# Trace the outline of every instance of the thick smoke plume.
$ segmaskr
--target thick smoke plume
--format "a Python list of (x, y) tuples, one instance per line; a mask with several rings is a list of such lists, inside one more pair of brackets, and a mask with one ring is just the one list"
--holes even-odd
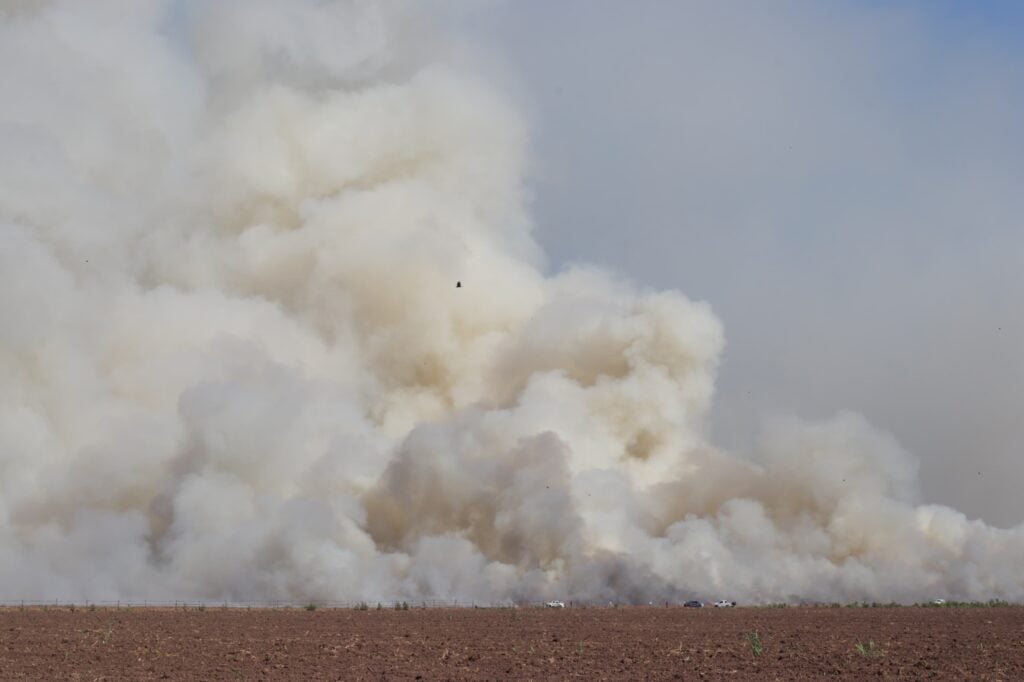
[(24, 2), (0, 2), (0, 522), (0, 598), (258, 600), (452, 598), (490, 602), (554, 597), (607, 601), (729, 596), (746, 601), (1024, 597), (1024, 529), (998, 530), (917, 498), (915, 460), (855, 414), (822, 423), (775, 422), (750, 457), (725, 453), (707, 442), (706, 425), (724, 336), (710, 309), (675, 292), (646, 292), (594, 268), (576, 267), (549, 277), (533, 240), (522, 182), (527, 131), (514, 105), (460, 63), (466, 54), (409, 4), (372, 2), (162, 2), (155, 0)]

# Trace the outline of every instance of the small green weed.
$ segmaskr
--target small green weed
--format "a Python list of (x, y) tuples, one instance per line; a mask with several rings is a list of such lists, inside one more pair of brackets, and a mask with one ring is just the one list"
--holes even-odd
[(855, 648), (863, 657), (871, 657), (877, 654), (877, 649), (873, 640), (869, 640), (866, 642), (859, 642), (855, 644)]
[(747, 634), (747, 639), (750, 645), (752, 652), (755, 657), (760, 657), (763, 652), (763, 644), (758, 632), (754, 631)]

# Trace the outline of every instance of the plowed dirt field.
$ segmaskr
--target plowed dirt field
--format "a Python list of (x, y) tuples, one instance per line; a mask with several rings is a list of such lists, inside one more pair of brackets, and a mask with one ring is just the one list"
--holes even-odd
[(707, 608), (427, 609), (358, 611), (350, 609), (207, 609), (17, 607), (0, 609), (0, 679), (127, 680), (173, 679), (177, 680), (532, 679), (750, 679), (769, 680), (915, 678), (1024, 680), (1024, 608)]

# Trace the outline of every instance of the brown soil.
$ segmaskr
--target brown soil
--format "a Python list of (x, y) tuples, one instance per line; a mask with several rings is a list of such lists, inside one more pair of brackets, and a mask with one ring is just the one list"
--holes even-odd
[[(358, 611), (349, 609), (200, 609), (7, 607), (0, 610), (0, 679), (150, 680), (155, 679), (257, 680), (416, 679), (773, 679), (790, 680), (848, 678), (1024, 679), (1024, 608), (707, 608), (427, 609)], [(751, 636), (756, 631), (762, 645), (761, 656), (754, 656)]]

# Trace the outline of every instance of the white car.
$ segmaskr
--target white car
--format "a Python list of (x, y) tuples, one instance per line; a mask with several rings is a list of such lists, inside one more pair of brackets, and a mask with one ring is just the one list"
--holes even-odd
[(719, 608), (732, 607), (736, 607), (736, 602), (732, 601), (724, 600), (719, 600), (714, 603), (714, 606)]
[(550, 601), (545, 604), (549, 608), (565, 608), (565, 603), (561, 601)]

